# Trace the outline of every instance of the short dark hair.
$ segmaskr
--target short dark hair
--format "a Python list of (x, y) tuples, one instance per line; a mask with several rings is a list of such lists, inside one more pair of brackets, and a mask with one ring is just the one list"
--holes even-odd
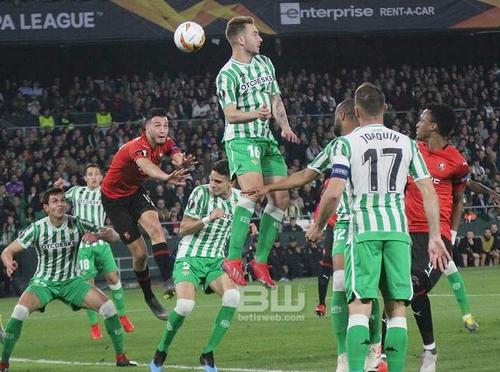
[(54, 195), (58, 195), (63, 194), (64, 196), (64, 192), (62, 189), (53, 187), (48, 189), (44, 192), (42, 202), (44, 205), (49, 203), (50, 196)]
[(345, 113), (350, 119), (358, 121), (357, 120), (354, 110), (354, 106), (355, 102), (353, 98), (349, 98), (344, 100), (338, 104), (337, 109)]
[(97, 168), (101, 173), (102, 171), (100, 167), (97, 163), (90, 163), (85, 166), (85, 175), (87, 171), (90, 168)]
[(146, 123), (150, 121), (152, 118), (157, 116), (162, 117), (167, 117), (167, 112), (165, 109), (157, 107), (153, 107), (148, 110), (146, 117)]
[(381, 114), (384, 108), (385, 102), (385, 96), (381, 89), (374, 85), (368, 82), (365, 82), (356, 89), (355, 94), (355, 104), (365, 111), (367, 115), (374, 116)]
[(245, 28), (247, 24), (254, 24), (255, 22), (253, 17), (247, 16), (237, 16), (228, 21), (226, 28), (225, 35), (230, 44), (234, 37), (239, 35)]
[(442, 103), (430, 103), (425, 109), (429, 110), (432, 118), (432, 122), (436, 123), (438, 127), (438, 132), (443, 136), (447, 136), (455, 129), (456, 121), (456, 116), (454, 110), (449, 105)]
[(215, 162), (213, 166), (213, 171), (215, 171), (221, 175), (230, 177), (229, 176), (229, 165), (227, 160), (220, 160), (216, 162)]

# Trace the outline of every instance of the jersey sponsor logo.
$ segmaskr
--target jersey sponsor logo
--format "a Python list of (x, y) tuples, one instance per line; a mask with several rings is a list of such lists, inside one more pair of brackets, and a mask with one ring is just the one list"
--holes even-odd
[(244, 83), (244, 84), (240, 85), (240, 92), (244, 92), (251, 88), (262, 85), (263, 84), (271, 83), (274, 81), (274, 77), (271, 75), (267, 75), (265, 76), (261, 76)]
[(182, 274), (185, 276), (189, 275), (190, 270), (190, 266), (189, 263), (185, 262), (183, 265), (182, 270)]
[(77, 242), (72, 240), (70, 241), (61, 242), (55, 243), (49, 243), (41, 244), (41, 249), (45, 250), (49, 250), (63, 248), (67, 248), (73, 246), (77, 246)]
[(92, 200), (82, 199), (78, 199), (77, 202), (79, 204), (94, 206), (101, 206), (102, 204), (101, 200)]
[(137, 156), (138, 155), (142, 155), (144, 157), (148, 157), (148, 151), (145, 149), (140, 150), (136, 151)]

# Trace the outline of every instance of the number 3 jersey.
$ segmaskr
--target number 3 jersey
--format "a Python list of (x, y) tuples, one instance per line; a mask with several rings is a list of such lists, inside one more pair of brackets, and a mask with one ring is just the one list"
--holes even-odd
[(345, 179), (350, 185), (352, 213), (351, 220), (353, 238), (357, 242), (371, 240), (400, 240), (409, 242), (408, 227), (405, 211), (404, 194), (408, 173), (412, 176), (415, 181), (430, 177), (424, 160), (415, 142), (408, 137), (385, 127), (381, 124), (373, 124), (357, 128), (350, 134), (340, 138), (335, 143), (331, 161), (332, 166), (332, 177)]

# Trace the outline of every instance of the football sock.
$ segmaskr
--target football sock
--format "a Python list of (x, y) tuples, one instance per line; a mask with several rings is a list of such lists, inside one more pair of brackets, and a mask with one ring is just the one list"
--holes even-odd
[(430, 303), (429, 298), (427, 294), (415, 297), (411, 300), (411, 305), (416, 322), (420, 332), (421, 337), (424, 345), (428, 345), (434, 343), (433, 328), (432, 315)]
[(11, 317), (9, 321), (5, 330), (5, 335), (2, 352), (1, 361), (8, 362), (15, 345), (20, 336), (23, 324), (23, 321), (16, 319)]
[(259, 228), (259, 236), (257, 245), (255, 258), (256, 262), (263, 263), (267, 262), (268, 256), (275, 240), (278, 235), (279, 229), (284, 216), (284, 211), (272, 205), (268, 204), (265, 208), (261, 220)]
[(161, 352), (168, 352), (168, 348), (173, 340), (178, 330), (182, 325), (184, 321), (185, 317), (181, 316), (174, 310), (170, 312), (168, 317), (166, 326), (164, 332), (157, 349)]
[(151, 280), (149, 274), (149, 268), (147, 265), (144, 271), (134, 271), (135, 274), (138, 282), (143, 292), (145, 299), (147, 300), (153, 297), (154, 297), (151, 286)]
[(319, 304), (325, 304), (328, 287), (330, 279), (330, 274), (331, 270), (328, 266), (328, 270), (326, 267), (322, 266), (321, 271), (318, 277), (318, 286)]
[(335, 335), (337, 350), (337, 356), (346, 352), (346, 337), (349, 315), (348, 307), (346, 299), (346, 295), (344, 291), (334, 291), (333, 294), (331, 304), (331, 323), (334, 335)]
[(395, 317), (393, 318), (387, 319), (387, 330), (384, 351), (387, 357), (388, 365), (389, 372), (404, 372), (405, 360), (408, 344), (407, 323), (405, 317)]
[(87, 310), (86, 311), (87, 317), (90, 325), (98, 324), (97, 323), (97, 314), (95, 310), (91, 310), (89, 309)]
[(242, 197), (236, 207), (232, 222), (228, 256), (227, 254), (227, 259), (233, 260), (237, 259), (241, 259), (241, 255), (242, 249), (247, 238), (249, 225), (255, 209), (255, 202), (249, 199)]
[(117, 314), (105, 319), (104, 322), (106, 330), (112, 341), (113, 346), (115, 350), (116, 354), (120, 354), (124, 352), (123, 329)]
[(213, 352), (221, 341), (224, 336), (229, 328), (236, 309), (235, 307), (222, 306), (220, 310), (215, 321), (211, 336), (210, 337), (208, 343), (203, 350), (203, 353)]
[(379, 299), (373, 299), (372, 304), (372, 312), (369, 320), (370, 338), (370, 344), (377, 344), (381, 342), (381, 324)]
[(470, 308), (465, 286), (463, 279), (460, 273), (457, 271), (452, 274), (447, 276), (448, 281), (453, 291), (457, 303), (463, 316), (470, 314)]
[(354, 314), (349, 316), (349, 321), (347, 331), (346, 343), (349, 367), (350, 372), (364, 372), (364, 367), (366, 355), (370, 344), (369, 335), (369, 319), (367, 316), (360, 314)]
[(166, 281), (171, 278), (172, 268), (171, 261), (171, 255), (172, 255), (171, 251), (168, 247), (166, 242), (160, 242), (152, 245), (153, 256), (157, 264), (160, 274), (162, 281)]
[(124, 292), (120, 281), (116, 284), (110, 284), (109, 287), (111, 291), (111, 296), (114, 303), (117, 309), (118, 315), (120, 316), (124, 316), (125, 314)]

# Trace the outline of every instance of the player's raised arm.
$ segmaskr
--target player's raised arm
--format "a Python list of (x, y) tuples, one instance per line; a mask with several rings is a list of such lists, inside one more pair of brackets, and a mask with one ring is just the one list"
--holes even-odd
[(1, 259), (3, 264), (6, 269), (6, 275), (10, 278), (17, 268), (18, 266), (17, 262), (14, 260), (14, 256), (18, 253), (24, 250), (24, 248), (18, 240), (16, 240), (11, 243), (2, 251), (1, 255)]
[(288, 190), (306, 185), (308, 183), (318, 178), (321, 174), (309, 168), (306, 168), (302, 170), (294, 173), (281, 181), (263, 186), (242, 191), (243, 194), (255, 197), (257, 199), (262, 197), (269, 192), (283, 190)]
[(171, 173), (167, 173), (163, 171), (160, 167), (156, 165), (150, 160), (146, 158), (136, 158), (136, 163), (141, 169), (145, 173), (150, 177), (176, 185), (183, 185), (185, 179), (189, 172), (187, 169), (182, 169), (176, 170)]

